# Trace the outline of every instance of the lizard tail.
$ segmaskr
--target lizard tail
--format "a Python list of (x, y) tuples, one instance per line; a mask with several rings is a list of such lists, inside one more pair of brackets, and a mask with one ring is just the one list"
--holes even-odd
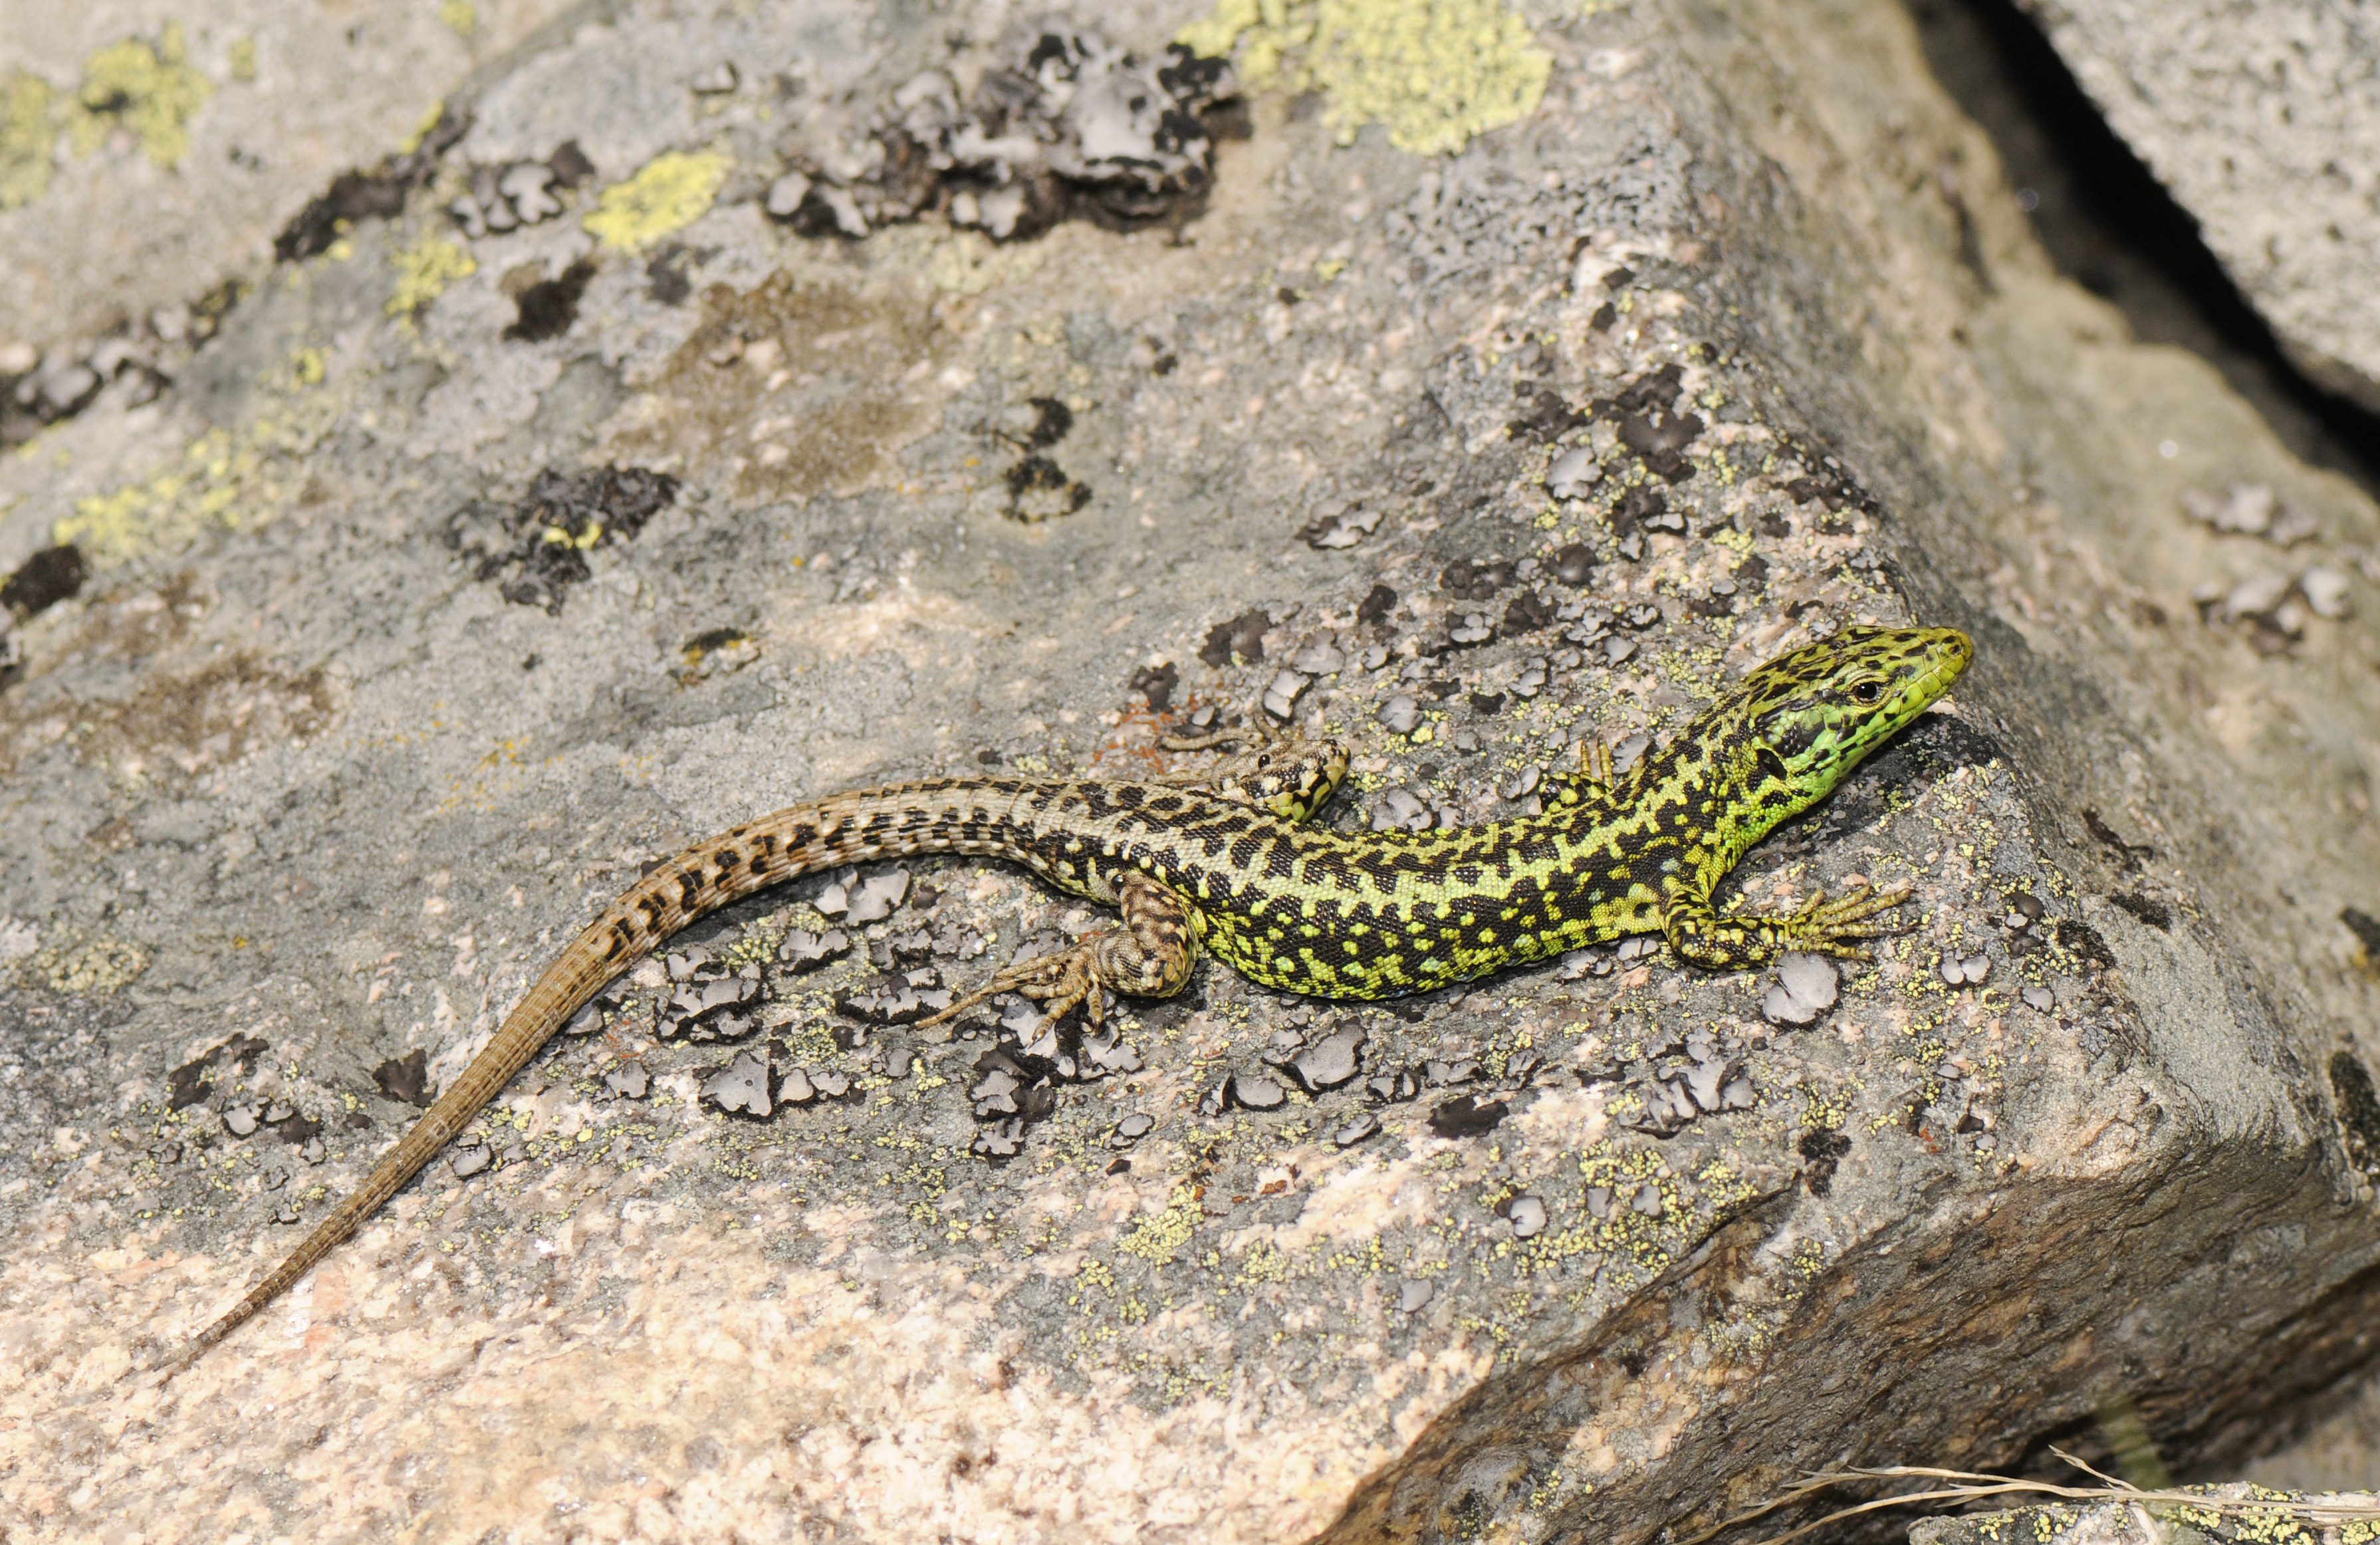
[(942, 822), (918, 822), (919, 796), (938, 789), (930, 784), (880, 788), (783, 809), (690, 848), (650, 872), (576, 938), (515, 1007), (483, 1050), (350, 1195), (235, 1307), (208, 1326), (166, 1367), (168, 1381), (291, 1287), (419, 1173), (597, 991), (654, 945), (698, 918), (758, 890), (819, 870), (898, 853), (989, 850), (1000, 845)]

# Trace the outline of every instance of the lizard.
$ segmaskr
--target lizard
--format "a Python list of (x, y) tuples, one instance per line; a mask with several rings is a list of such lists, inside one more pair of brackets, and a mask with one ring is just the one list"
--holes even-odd
[(1858, 626), (1753, 667), (1662, 746), (1614, 774), (1607, 748), (1588, 753), (1578, 775), (1549, 780), (1542, 813), (1449, 831), (1342, 833), (1308, 823), (1348, 772), (1348, 750), (1335, 740), (1262, 743), (1222, 760), (1203, 783), (965, 776), (899, 784), (796, 804), (699, 843), (662, 864), (605, 907), (531, 986), (475, 1058), (346, 1198), (241, 1300), (185, 1345), (168, 1379), (275, 1300), (408, 1182), (600, 989), (681, 928), (747, 894), (810, 871), (887, 857), (942, 853), (1011, 859), (1062, 890), (1118, 907), (1122, 921), (1065, 949), (1012, 964), (925, 1024), (950, 1019), (1001, 991), (1038, 1000), (1052, 1022), (1078, 1006), (1098, 1025), (1106, 993), (1160, 998), (1183, 990), (1200, 949), (1265, 987), (1329, 998), (1376, 999), (1419, 992), (1631, 934), (1660, 932), (1683, 961), (1714, 971), (1753, 967), (1789, 949), (1866, 959), (1864, 942), (1900, 931), (1882, 918), (1908, 896), (1863, 884), (1830, 901), (1820, 891), (1790, 916), (1746, 916), (1716, 908), (1718, 886), (1749, 847), (1829, 793), (1854, 766), (1949, 691), (1973, 658), (1970, 639), (1955, 629)]

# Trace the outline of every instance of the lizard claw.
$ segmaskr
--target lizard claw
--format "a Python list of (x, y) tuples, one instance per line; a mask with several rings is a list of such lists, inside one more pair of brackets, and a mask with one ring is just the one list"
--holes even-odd
[(1787, 920), (1785, 942), (1789, 947), (1862, 961), (1872, 960), (1872, 954), (1856, 942), (1912, 932), (1916, 924), (1897, 919), (1880, 922), (1873, 920), (1908, 902), (1912, 893), (1905, 887), (1881, 892), (1864, 882), (1831, 901), (1820, 891)]
[(1097, 962), (1097, 934), (1061, 951), (1013, 963), (993, 975), (981, 987), (932, 1016), (916, 1023), (919, 1030), (946, 1023), (1002, 992), (1014, 992), (1042, 1004), (1045, 1023), (1054, 1023), (1081, 1004), (1094, 1028), (1103, 1022), (1104, 996)]

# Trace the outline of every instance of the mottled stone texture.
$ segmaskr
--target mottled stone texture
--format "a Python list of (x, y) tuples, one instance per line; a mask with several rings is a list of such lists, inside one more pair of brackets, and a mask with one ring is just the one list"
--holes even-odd
[[(2339, 915), (2380, 911), (2369, 771), (2380, 752), (2370, 505), (2289, 457), (2200, 362), (2131, 342), (2115, 313), (2047, 271), (1975, 131), (1934, 90), (1897, 7), (1695, 3), (1527, 15), (1550, 80), (1528, 119), (1430, 158), (1275, 96), (1216, 118), (1211, 185), (1151, 207), (1052, 186), (1044, 234), (1002, 245), (961, 229), (891, 136), (948, 67), (956, 103), (1036, 43), (1002, 12), (819, 5), (589, 9), (480, 71), (460, 136), (398, 211), (269, 268), (146, 404), (104, 393), (0, 463), (0, 567), (71, 538), (91, 570), (79, 594), (17, 616), (0, 715), (0, 1505), (12, 1539), (1651, 1540), (1837, 1461), (2003, 1465), (2128, 1396), (2181, 1469), (2238, 1455), (2284, 1406), (2368, 1360), (2376, 1326), (2372, 964)], [(1958, 696), (1744, 866), (1746, 905), (1778, 910), (1864, 878), (1914, 887), (1913, 924), (1803, 1029), (1764, 1019), (1770, 973), (1712, 977), (1609, 950), (1394, 1005), (1321, 1006), (1260, 992), (1208, 964), (1180, 1000), (1122, 1005), (1115, 1043), (986, 1016), (959, 1037), (903, 1029), (901, 1004), (1099, 921), (997, 866), (951, 861), (793, 884), (692, 930), (709, 962), (650, 963), (306, 1285), (165, 1389), (150, 1372), (343, 1193), (594, 907), (680, 844), (815, 791), (980, 768), (1148, 772), (1160, 717), (1273, 700), (1355, 750), (1339, 821), (1482, 821), (1523, 808), (1588, 737), (1640, 747), (1755, 662), (1856, 618), (1956, 623), (1980, 648)], [(2294, 549), (2184, 518), (2182, 492), (2261, 483), (2317, 528)], [(1099, 19), (1148, 58), (1190, 14), (1154, 6)], [(922, 212), (853, 238), (823, 190)], [(2308, 606), (2194, 604), (2273, 576)], [(2309, 614), (2309, 565), (2340, 576), (2346, 617)]]
[(2110, 124), (2199, 223), (2204, 239), (2300, 367), (2327, 388), (2380, 409), (2380, 286), (2370, 256), (2380, 244), (2380, 24), (2365, 7), (2298, 0), (2042, 0), (2026, 6)]

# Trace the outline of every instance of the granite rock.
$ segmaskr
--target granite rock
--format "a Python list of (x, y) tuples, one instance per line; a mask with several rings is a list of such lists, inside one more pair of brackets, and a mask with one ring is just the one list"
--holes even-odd
[(2380, 245), (2380, 24), (2363, 8), (2295, 0), (2243, 6), (2221, 0), (2039, 0), (2026, 7), (2112, 127), (2197, 222), (2205, 241), (2301, 370), (2322, 385), (2380, 411), (2380, 281), (2370, 256)]
[[(2183, 1466), (2241, 1452), (2280, 1405), (2371, 1355), (2380, 1270), (2373, 979), (2342, 907), (2373, 911), (2371, 505), (2291, 459), (2217, 380), (2054, 275), (1891, 5), (1697, 4), (1488, 15), (1428, 122), (1485, 129), (1429, 155), (1421, 103), (1363, 128), (1372, 77), (1335, 62), (1330, 107), (1252, 86), (1206, 125), (1213, 175), (1195, 200), (1088, 208), (1004, 243), (923, 201), (865, 237), (771, 217), (786, 176), (885, 181), (832, 160), (931, 67), (967, 103), (1034, 38), (854, 5), (594, 8), (480, 71), (402, 207), (318, 252), (245, 260), (252, 286), (150, 402), (98, 396), (0, 460), (0, 569), (74, 544), (79, 587), (15, 609), (0, 709), (0, 1503), (27, 1538), (721, 1538), (765, 1517), (787, 1534), (891, 1540), (1655, 1539), (1845, 1455), (2009, 1463), (2121, 1389)], [(1390, 1004), (1309, 1005), (1204, 964), (1178, 999), (1118, 1003), (1099, 1038), (1014, 1002), (932, 1031), (902, 1008), (1099, 926), (1098, 913), (991, 864), (919, 857), (796, 881), (696, 925), (471, 1124), (485, 1167), (434, 1165), (275, 1308), (162, 1390), (152, 1370), (273, 1260), (458, 1072), (568, 934), (656, 860), (765, 809), (850, 785), (960, 772), (1147, 774), (1162, 723), (1229, 724), (1299, 660), (1295, 723), (1351, 739), (1357, 786), (1322, 818), (1360, 832), (1393, 789), (1426, 825), (1496, 819), (1524, 768), (1562, 772), (1597, 739), (1630, 763), (1737, 671), (1854, 619), (1957, 624), (1980, 646), (1961, 690), (1744, 866), (1747, 902), (1778, 910), (1865, 880), (1912, 887), (1914, 931), (1842, 972), (1826, 1018), (1795, 1029), (1762, 1018), (1768, 973), (1692, 973), (1652, 941)], [(2343, 606), (2272, 639), (2190, 599), (2253, 578), (2270, 544), (2185, 517), (2180, 492), (2243, 483), (2318, 517), (2289, 560), (2348, 576)], [(701, 1099), (722, 1050), (674, 1033), (678, 994), (746, 973), (735, 1055), (783, 1082), (731, 1116)], [(500, 231), (472, 189), (570, 146), (592, 170)], [(1153, 67), (1191, 11), (1151, 5), (1098, 18), (1119, 72)], [(1345, 1036), (1356, 1077), (1256, 1073)]]

